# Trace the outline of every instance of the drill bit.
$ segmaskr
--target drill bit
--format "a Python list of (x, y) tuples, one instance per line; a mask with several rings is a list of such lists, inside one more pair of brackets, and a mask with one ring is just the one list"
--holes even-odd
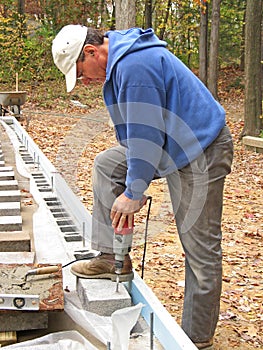
[(115, 266), (116, 280), (116, 291), (114, 292), (119, 292), (119, 291), (120, 275), (122, 271), (123, 265), (123, 261), (116, 260), (115, 262)]
[(120, 281), (119, 274), (117, 274), (116, 277), (116, 291), (114, 292), (118, 293), (119, 291), (119, 285)]

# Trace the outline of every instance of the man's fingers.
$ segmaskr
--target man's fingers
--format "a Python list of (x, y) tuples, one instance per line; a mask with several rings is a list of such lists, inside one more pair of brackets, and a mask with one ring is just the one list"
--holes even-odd
[(110, 219), (113, 221), (115, 214), (116, 214), (116, 210), (113, 210), (112, 208), (110, 215)]
[(110, 217), (112, 222), (112, 226), (115, 230), (116, 227), (120, 231), (123, 227), (125, 223), (126, 219), (128, 228), (132, 228), (133, 226), (133, 221), (134, 213), (135, 213), (139, 212), (141, 208), (145, 203), (147, 199), (145, 195), (142, 199), (143, 200), (133, 200), (129, 199), (123, 194), (120, 195), (120, 196), (116, 198), (112, 206)]
[(112, 219), (112, 227), (115, 227), (113, 228), (117, 227), (120, 220), (122, 214), (119, 212), (115, 212), (114, 216), (110, 219)]
[(117, 227), (118, 231), (121, 231), (123, 227), (124, 226), (127, 219), (127, 215), (123, 214), (122, 214), (119, 220)]
[(132, 214), (133, 215), (129, 215), (128, 218), (128, 228), (132, 228), (133, 227), (134, 215)]
[(128, 215), (122, 214), (120, 217), (120, 218), (117, 225), (113, 226), (116, 228), (117, 226), (117, 230), (120, 231), (122, 230), (125, 225), (126, 229), (128, 226), (128, 228), (132, 228), (133, 226), (133, 214)]

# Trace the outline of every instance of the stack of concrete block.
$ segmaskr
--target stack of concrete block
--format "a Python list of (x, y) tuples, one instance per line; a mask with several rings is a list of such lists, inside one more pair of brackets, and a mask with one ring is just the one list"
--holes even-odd
[(14, 167), (5, 165), (5, 159), (2, 148), (0, 143), (0, 252), (13, 252), (30, 251), (30, 239), (29, 234), (24, 233), (22, 227), (21, 204), (21, 194), (18, 186), (18, 182), (15, 177)]
[[(21, 205), (21, 198), (20, 183), (21, 177), (16, 170), (16, 166), (11, 143), (5, 139), (5, 134), (0, 134), (2, 140), (0, 143), (0, 264), (31, 264), (34, 262), (35, 254), (31, 249), (31, 239), (29, 230), (24, 228), (23, 217), (23, 209)], [(47, 328), (48, 320), (48, 316), (47, 312), (40, 313), (36, 312), (8, 311), (4, 310), (0, 312), (0, 347), (7, 344), (7, 341), (15, 342), (15, 339), (9, 337), (9, 333), (13, 335), (17, 331), (23, 330)]]

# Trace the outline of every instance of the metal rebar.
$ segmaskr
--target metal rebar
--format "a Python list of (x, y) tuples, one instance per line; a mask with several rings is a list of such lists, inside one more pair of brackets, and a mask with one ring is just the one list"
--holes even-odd
[(85, 222), (83, 222), (82, 225), (82, 244), (84, 248), (85, 246)]
[(150, 314), (150, 350), (153, 350), (154, 348), (154, 334), (153, 330), (154, 326), (154, 314), (152, 311)]
[(54, 191), (54, 179), (52, 175), (51, 177), (51, 189), (53, 193)]

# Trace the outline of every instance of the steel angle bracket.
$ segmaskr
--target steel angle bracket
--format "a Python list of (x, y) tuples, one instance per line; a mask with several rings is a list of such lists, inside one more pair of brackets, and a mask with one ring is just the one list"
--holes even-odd
[(30, 311), (34, 311), (39, 310), (39, 295), (34, 295), (14, 294), (0, 294), (0, 310), (17, 310)]

